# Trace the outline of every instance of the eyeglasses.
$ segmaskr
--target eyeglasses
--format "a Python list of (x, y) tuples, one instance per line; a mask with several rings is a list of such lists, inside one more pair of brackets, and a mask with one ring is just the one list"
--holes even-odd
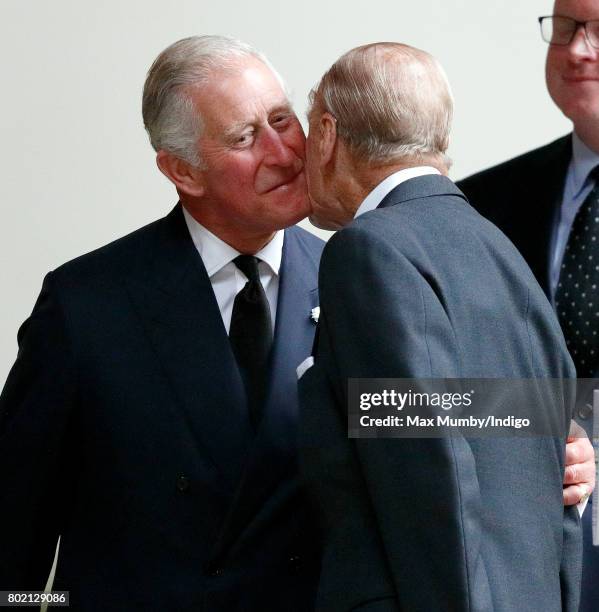
[(585, 22), (577, 21), (569, 17), (555, 15), (551, 16), (543, 16), (538, 18), (541, 30), (541, 35), (544, 41), (552, 45), (567, 46), (573, 39), (580, 25), (584, 28), (587, 40), (592, 47), (599, 49), (599, 19), (595, 20), (590, 20)]

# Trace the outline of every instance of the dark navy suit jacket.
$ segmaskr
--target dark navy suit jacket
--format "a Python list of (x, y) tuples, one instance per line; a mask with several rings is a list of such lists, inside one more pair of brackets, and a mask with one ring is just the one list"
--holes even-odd
[[(559, 212), (562, 201), (566, 176), (572, 153), (571, 134), (524, 154), (462, 180), (458, 184), (478, 211), (498, 226), (512, 241), (527, 261), (547, 296), (551, 298), (550, 282), (549, 282), (552, 241), (559, 222)], [(584, 553), (580, 612), (593, 612), (599, 608), (599, 547), (592, 547), (591, 519), (592, 514), (590, 506), (583, 515), (584, 538)], [(577, 401), (576, 419), (591, 436), (592, 412), (592, 389), (588, 388)], [(596, 374), (599, 375), (599, 360)]]
[[(557, 319), (526, 263), (505, 236), (473, 209), (453, 183), (443, 176), (424, 176), (405, 181), (390, 192), (378, 208), (359, 217), (333, 237), (324, 249), (319, 278), (321, 313), (315, 363), (300, 380), (303, 472), (324, 519), (325, 541), (317, 609), (324, 611), (367, 610), (386, 612), (401, 610), (502, 611), (526, 610), (577, 611), (580, 580), (580, 528), (576, 508), (563, 509), (562, 494), (564, 439), (536, 436), (513, 438), (465, 438), (459, 435), (434, 439), (348, 439), (347, 434), (348, 378), (571, 378), (575, 373)], [(531, 404), (557, 420), (565, 431), (573, 405), (562, 397), (545, 398), (541, 391)]]
[(297, 227), (285, 231), (269, 395), (258, 433), (251, 433), (243, 387), (207, 273), (190, 237), (179, 204), (167, 217), (53, 271), (46, 278), (34, 311), (19, 332), (19, 354), (0, 398), (0, 589), (42, 589), (48, 576), (57, 539), (62, 538), (53, 589), (70, 591), (71, 609), (107, 611), (154, 610), (263, 611), (312, 610), (320, 560), (320, 539), (298, 482), (296, 459), (298, 411), (295, 368), (310, 352), (315, 325), (309, 314), (317, 304), (317, 269), (323, 242)]

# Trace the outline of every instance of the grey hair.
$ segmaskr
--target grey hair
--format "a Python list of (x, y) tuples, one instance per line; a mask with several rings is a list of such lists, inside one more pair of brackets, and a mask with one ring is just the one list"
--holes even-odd
[(202, 118), (192, 98), (216, 73), (239, 71), (243, 58), (254, 57), (264, 63), (273, 73), (287, 94), (287, 90), (281, 77), (264, 55), (244, 42), (224, 36), (209, 35), (189, 37), (178, 41), (168, 47), (156, 58), (148, 72), (143, 89), (142, 110), (144, 124), (154, 151), (164, 150), (197, 167), (202, 165), (198, 149), (198, 140), (201, 135), (203, 126)]
[(448, 168), (451, 162), (445, 153), (448, 147), (453, 111), (453, 99), (447, 78), (439, 62), (428, 53), (403, 44), (382, 42), (358, 47), (341, 56), (325, 74), (310, 95), (310, 114), (316, 109), (329, 112), (336, 118), (338, 135), (357, 158), (372, 163), (387, 163), (406, 158), (425, 159), (432, 156)]

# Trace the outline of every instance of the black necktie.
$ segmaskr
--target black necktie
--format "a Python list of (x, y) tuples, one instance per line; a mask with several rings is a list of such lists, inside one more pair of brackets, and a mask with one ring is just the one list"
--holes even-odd
[(229, 336), (232, 348), (242, 375), (248, 399), (250, 419), (255, 428), (259, 424), (262, 414), (268, 382), (269, 356), (272, 343), (272, 329), (270, 309), (263, 286), (260, 282), (257, 257), (247, 255), (240, 255), (233, 261), (249, 280), (235, 298), (232, 315)]
[(590, 176), (594, 181), (594, 187), (581, 206), (575, 217), (564, 253), (555, 300), (558, 315), (570, 353), (575, 363), (578, 378), (594, 377), (599, 361), (599, 225), (599, 166), (592, 171)]

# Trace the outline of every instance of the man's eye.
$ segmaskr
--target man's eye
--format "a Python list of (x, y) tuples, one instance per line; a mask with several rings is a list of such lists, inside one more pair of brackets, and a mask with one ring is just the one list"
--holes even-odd
[(253, 135), (253, 133), (246, 133), (237, 137), (235, 141), (235, 144), (239, 145), (243, 145), (248, 144), (252, 141)]
[(271, 122), (271, 124), (275, 127), (283, 127), (287, 126), (290, 122), (291, 120), (291, 116), (289, 115), (278, 115), (280, 116), (275, 116)]

